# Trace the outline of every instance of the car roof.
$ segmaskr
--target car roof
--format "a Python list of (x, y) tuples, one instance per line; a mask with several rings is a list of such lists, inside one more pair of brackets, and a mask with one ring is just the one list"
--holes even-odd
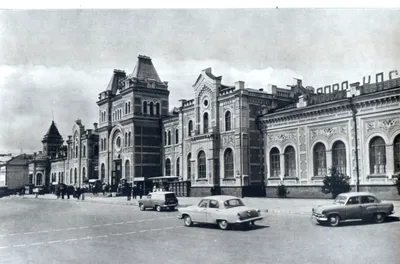
[(373, 194), (368, 192), (350, 192), (346, 193), (343, 193), (339, 194), (339, 195), (347, 197), (358, 196), (372, 196), (377, 197)]
[(162, 191), (158, 191), (156, 192), (152, 192), (148, 194), (176, 194), (173, 192)]
[(221, 201), (225, 201), (231, 199), (241, 199), (239, 198), (234, 196), (228, 195), (216, 195), (212, 196), (208, 196), (201, 198), (204, 199), (211, 199)]

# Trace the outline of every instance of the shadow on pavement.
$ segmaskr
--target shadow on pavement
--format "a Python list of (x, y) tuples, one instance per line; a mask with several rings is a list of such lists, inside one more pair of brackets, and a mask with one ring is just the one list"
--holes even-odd
[(252, 225), (248, 228), (238, 225), (232, 225), (228, 227), (229, 228), (225, 230), (221, 230), (216, 224), (199, 224), (195, 223), (191, 228), (206, 228), (218, 230), (226, 232), (233, 231), (241, 231), (248, 232), (255, 231), (261, 229), (269, 228), (271, 226), (265, 225), (261, 225), (255, 224), (257, 225)]
[[(371, 220), (353, 220), (341, 222), (340, 223), (339, 227), (359, 226), (375, 225), (377, 225), (388, 224), (394, 222), (399, 222), (400, 220), (400, 218), (398, 217), (388, 216), (384, 223), (376, 223)], [(323, 224), (313, 223), (317, 226), (325, 227), (329, 227), (333, 228), (335, 227), (332, 227), (328, 224)]]

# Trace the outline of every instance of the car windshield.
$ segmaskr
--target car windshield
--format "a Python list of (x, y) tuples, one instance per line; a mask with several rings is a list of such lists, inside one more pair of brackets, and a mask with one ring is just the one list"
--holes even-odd
[(226, 200), (224, 203), (225, 208), (229, 209), (229, 208), (241, 206), (244, 206), (243, 202), (239, 199), (229, 199), (231, 200)]
[(334, 201), (334, 204), (344, 204), (346, 200), (346, 197), (344, 196), (339, 195), (339, 197), (338, 195)]
[(175, 194), (173, 193), (169, 193), (165, 195), (166, 199), (172, 199), (176, 198)]

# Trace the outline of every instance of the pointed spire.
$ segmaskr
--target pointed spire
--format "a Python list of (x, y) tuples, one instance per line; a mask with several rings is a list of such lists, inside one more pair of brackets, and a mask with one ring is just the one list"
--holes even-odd
[(138, 60), (132, 73), (131, 76), (136, 78), (139, 80), (153, 79), (157, 82), (161, 83), (161, 80), (154, 66), (150, 57), (142, 55), (138, 55)]

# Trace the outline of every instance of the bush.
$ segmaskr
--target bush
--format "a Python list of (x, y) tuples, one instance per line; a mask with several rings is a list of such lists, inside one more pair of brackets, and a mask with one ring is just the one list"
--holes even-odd
[(280, 184), (277, 189), (277, 193), (278, 197), (282, 198), (286, 198), (287, 196), (290, 192), (289, 192), (284, 184)]
[(332, 198), (335, 199), (338, 194), (342, 193), (349, 192), (351, 189), (350, 185), (348, 181), (348, 177), (343, 174), (344, 173), (339, 173), (336, 168), (331, 168), (331, 176), (325, 176), (324, 180), (323, 181), (322, 191), (325, 195), (326, 194), (332, 193)]

